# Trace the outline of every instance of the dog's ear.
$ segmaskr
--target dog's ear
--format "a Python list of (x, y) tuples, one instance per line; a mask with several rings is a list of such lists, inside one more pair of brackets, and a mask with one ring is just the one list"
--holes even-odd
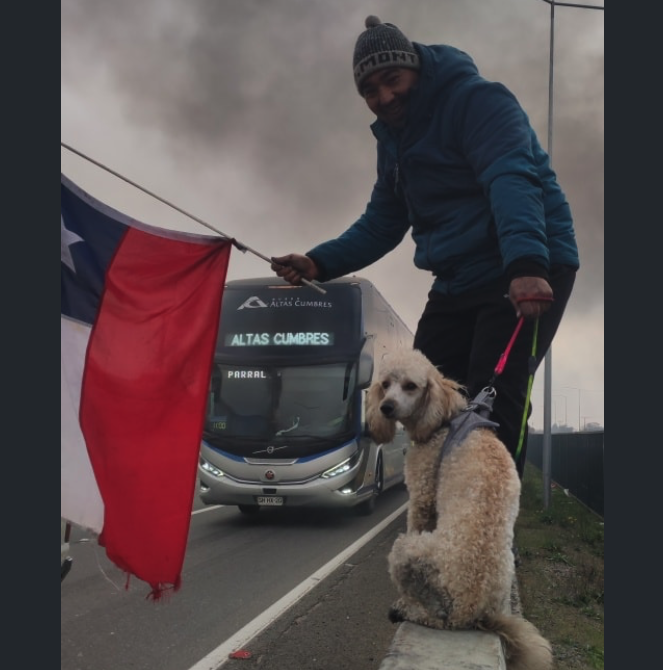
[(374, 441), (378, 443), (389, 443), (394, 439), (395, 433), (395, 422), (386, 418), (380, 409), (380, 405), (384, 397), (384, 392), (380, 382), (375, 382), (369, 389), (366, 396), (366, 419), (368, 429)]
[(468, 404), (466, 395), (462, 392), (465, 388), (454, 380), (445, 377), (442, 375), (441, 383), (446, 392), (448, 412), (449, 418), (453, 418), (460, 412), (467, 407)]
[(467, 401), (460, 391), (462, 387), (456, 382), (443, 376), (435, 367), (432, 367), (428, 376), (426, 394), (421, 416), (412, 428), (413, 430), (412, 438), (419, 442), (426, 442), (432, 433), (440, 427), (443, 423), (452, 419), (467, 405)]

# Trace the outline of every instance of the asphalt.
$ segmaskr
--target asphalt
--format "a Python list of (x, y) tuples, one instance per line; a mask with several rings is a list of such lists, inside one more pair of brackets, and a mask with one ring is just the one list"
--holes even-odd
[(387, 556), (398, 534), (405, 531), (405, 514), (398, 519), (294, 605), (287, 613), (245, 646), (250, 658), (230, 659), (223, 663), (222, 670), (242, 669), (283, 670), (505, 670), (501, 645), (496, 635), (477, 631), (438, 631), (407, 622), (392, 624), (388, 618), (388, 612), (397, 595), (388, 574)]
[(396, 591), (388, 575), (387, 556), (399, 532), (406, 530), (404, 513), (320, 583), (260, 634), (245, 645), (251, 657), (247, 659), (232, 659), (222, 664), (222, 670), (337, 670), (376, 670), (388, 652), (399, 625), (389, 622), (388, 609), (396, 598)]

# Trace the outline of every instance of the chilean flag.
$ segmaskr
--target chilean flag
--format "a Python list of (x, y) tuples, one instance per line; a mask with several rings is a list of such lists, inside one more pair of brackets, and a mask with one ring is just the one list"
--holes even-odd
[(151, 586), (150, 596), (157, 598), (166, 590), (179, 588), (191, 516), (198, 456), (222, 299), (232, 240), (165, 230), (140, 223), (97, 201), (62, 175), (61, 180), (61, 517), (97, 533), (109, 559), (130, 576), (134, 575)]

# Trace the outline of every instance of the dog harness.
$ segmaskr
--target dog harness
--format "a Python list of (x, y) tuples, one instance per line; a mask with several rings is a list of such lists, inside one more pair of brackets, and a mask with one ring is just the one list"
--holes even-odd
[(487, 418), (492, 411), (493, 400), (496, 394), (494, 388), (486, 386), (465, 409), (448, 423), (449, 431), (438, 457), (438, 467), (444, 457), (463, 441), (472, 430), (482, 427), (498, 428), (499, 424)]
[[(480, 427), (498, 428), (499, 424), (487, 418), (493, 410), (493, 402), (496, 395), (496, 389), (492, 386), (505, 367), (507, 360), (516, 338), (524, 322), (524, 317), (521, 316), (506, 348), (499, 360), (488, 386), (481, 390), (462, 412), (449, 422), (443, 423), (440, 429), (448, 427), (449, 431), (437, 460), (438, 468), (441, 463), (443, 457), (464, 440), (471, 431)], [(523, 446), (525, 430), (533, 380), (536, 367), (536, 354), (538, 334), (539, 318), (535, 322), (532, 349), (529, 361), (529, 377), (527, 394), (519, 441), (515, 457), (517, 459)], [(528, 297), (521, 300), (534, 299), (546, 299), (548, 298)]]

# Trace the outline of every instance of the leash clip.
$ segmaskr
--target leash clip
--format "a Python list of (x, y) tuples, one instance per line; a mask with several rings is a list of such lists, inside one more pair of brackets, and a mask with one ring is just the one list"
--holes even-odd
[(493, 409), (493, 403), (496, 396), (496, 390), (491, 385), (483, 388), (467, 406), (463, 411), (466, 412), (475, 412), (484, 418), (488, 418)]

